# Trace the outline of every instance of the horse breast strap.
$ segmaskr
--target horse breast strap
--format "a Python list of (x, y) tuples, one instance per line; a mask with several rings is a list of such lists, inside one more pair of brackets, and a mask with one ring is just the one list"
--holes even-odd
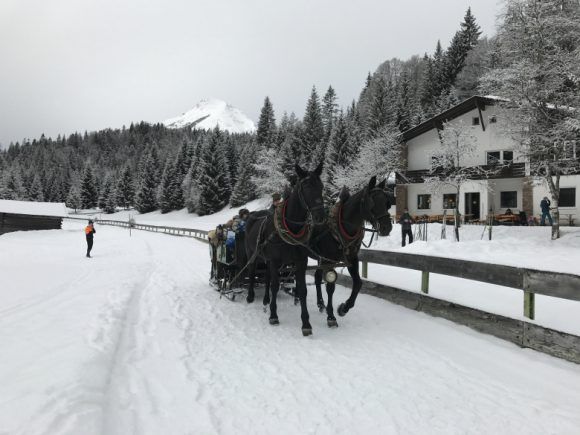
[(295, 233), (289, 228), (285, 218), (285, 213), (287, 202), (287, 200), (275, 207), (274, 214), (274, 226), (279, 236), (285, 243), (293, 245), (303, 245), (308, 243), (311, 235), (311, 226), (307, 223), (305, 223), (301, 230), (297, 233)]
[(333, 236), (339, 243), (347, 255), (352, 251), (358, 251), (364, 237), (364, 228), (360, 227), (354, 235), (349, 235), (343, 225), (342, 218), (342, 203), (340, 202), (330, 209), (329, 220), (328, 222)]

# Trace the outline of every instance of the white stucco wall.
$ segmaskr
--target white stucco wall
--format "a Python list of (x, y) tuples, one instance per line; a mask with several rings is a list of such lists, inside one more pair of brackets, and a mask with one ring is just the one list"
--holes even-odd
[[(467, 166), (486, 164), (486, 152), (493, 151), (514, 150), (514, 161), (518, 162), (522, 161), (520, 155), (514, 148), (516, 147), (514, 141), (499, 132), (498, 123), (489, 123), (491, 116), (498, 116), (497, 109), (493, 106), (486, 106), (486, 109), (482, 113), (486, 129), (483, 132), (482, 125), (472, 126), (472, 119), (479, 116), (478, 110), (475, 109), (460, 116), (449, 122), (452, 124), (457, 124), (462, 123), (471, 128), (477, 141), (478, 151), (474, 157), (464, 161)], [(424, 170), (430, 168), (432, 154), (440, 145), (439, 137), (435, 128), (434, 128), (412, 139), (407, 142), (408, 158), (408, 170)]]
[(504, 214), (508, 207), (501, 207), (501, 192), (506, 192), (513, 191), (517, 192), (517, 207), (510, 207), (514, 215), (523, 210), (523, 178), (514, 178), (512, 179), (505, 179), (489, 180), (489, 190), (491, 198), (490, 204), (493, 210), (494, 214)]
[[(425, 184), (411, 184), (407, 186), (407, 201), (410, 214), (415, 215), (439, 215), (443, 214), (443, 195), (456, 193), (455, 189), (451, 187), (444, 188), (440, 192), (436, 193), (429, 192)], [(474, 181), (466, 183), (460, 189), (459, 210), (461, 214), (465, 214), (465, 193), (480, 193), (480, 210), (481, 214), (480, 218), (484, 218), (489, 207), (488, 190), (488, 181), (484, 180), (480, 181)], [(418, 194), (431, 194), (431, 209), (418, 209)]]
[[(465, 214), (466, 207), (465, 200), (465, 193), (480, 193), (480, 207), (481, 219), (485, 218), (491, 207), (494, 214), (502, 214), (506, 211), (507, 207), (501, 207), (501, 192), (512, 191), (517, 191), (517, 207), (510, 207), (515, 215), (523, 209), (523, 179), (498, 179), (494, 180), (471, 181), (462, 186), (460, 196), (459, 209), (461, 214)], [(407, 186), (407, 201), (410, 213), (414, 215), (438, 215), (443, 214), (443, 193), (455, 193), (454, 188), (447, 188), (436, 194), (430, 193), (425, 184), (411, 184)], [(427, 210), (422, 209), (418, 209), (418, 194), (431, 194), (431, 208)], [(535, 209), (539, 210), (539, 203), (544, 194), (537, 188), (534, 192)], [(580, 191), (580, 186), (577, 190), (577, 196)], [(536, 202), (536, 194), (539, 198)], [(575, 187), (566, 185), (565, 187)]]

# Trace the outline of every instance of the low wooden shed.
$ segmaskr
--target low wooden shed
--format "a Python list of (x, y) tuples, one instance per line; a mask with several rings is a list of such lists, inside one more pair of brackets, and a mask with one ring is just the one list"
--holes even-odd
[(63, 217), (67, 214), (66, 208), (64, 203), (33, 202), (29, 201), (0, 200), (0, 235), (8, 232), (38, 230), (61, 229)]

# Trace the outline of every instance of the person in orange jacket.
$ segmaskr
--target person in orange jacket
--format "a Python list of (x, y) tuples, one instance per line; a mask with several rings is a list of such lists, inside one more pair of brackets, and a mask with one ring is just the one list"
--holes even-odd
[(85, 228), (85, 232), (87, 245), (87, 251), (86, 256), (87, 258), (91, 258), (90, 252), (91, 252), (93, 245), (93, 234), (97, 232), (96, 231), (94, 227), (94, 224), (92, 220), (88, 220), (88, 224)]

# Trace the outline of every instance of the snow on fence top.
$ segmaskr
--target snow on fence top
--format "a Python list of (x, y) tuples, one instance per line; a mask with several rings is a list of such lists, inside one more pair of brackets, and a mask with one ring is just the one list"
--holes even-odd
[(66, 208), (64, 203), (34, 202), (30, 201), (0, 200), (0, 213), (6, 213), (28, 215), (42, 216), (61, 217), (66, 216), (67, 213)]

